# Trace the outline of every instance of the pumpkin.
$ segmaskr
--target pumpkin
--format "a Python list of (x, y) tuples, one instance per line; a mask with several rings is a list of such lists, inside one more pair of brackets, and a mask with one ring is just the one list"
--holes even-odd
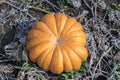
[(51, 71), (52, 73), (59, 74), (63, 72), (68, 72), (72, 70), (76, 70), (80, 68), (83, 61), (84, 61), (87, 59), (88, 55), (87, 49), (85, 48), (86, 42), (86, 35), (84, 31), (83, 33), (83, 28), (81, 24), (74, 18), (70, 17), (68, 17), (64, 14), (60, 13), (55, 13), (57, 14), (46, 14), (46, 15), (42, 17), (41, 21), (39, 21), (34, 24), (33, 25), (31, 29), (28, 33), (28, 35), (27, 39), (28, 39), (26, 47), (29, 53), (29, 57), (31, 61), (38, 64), (43, 70), (47, 71)]

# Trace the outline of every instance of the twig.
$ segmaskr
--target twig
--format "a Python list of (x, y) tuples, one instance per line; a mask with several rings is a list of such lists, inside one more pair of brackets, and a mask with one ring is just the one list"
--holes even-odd
[(42, 0), (46, 2), (60, 11), (63, 11), (61, 9), (49, 1), (47, 0)]
[[(107, 72), (100, 69), (95, 69), (97, 70), (106, 74), (107, 74)], [(94, 69), (96, 68), (92, 67), (90, 68)]]
[(105, 52), (104, 52), (97, 64), (95, 68), (94, 69), (92, 77), (92, 80), (94, 80), (95, 73), (97, 69), (98, 66), (105, 55), (109, 53), (109, 51), (113, 48), (111, 47)]
[(16, 9), (21, 11), (21, 9), (15, 6), (9, 2), (4, 2), (7, 4), (15, 8), (16, 8)]
[(87, 0), (83, 0), (83, 1), (89, 9), (90, 9), (93, 16), (94, 17), (93, 7), (90, 7), (86, 1)]
[(29, 6), (29, 8), (40, 11), (50, 14), (52, 14), (52, 12), (46, 10), (38, 7), (33, 6)]

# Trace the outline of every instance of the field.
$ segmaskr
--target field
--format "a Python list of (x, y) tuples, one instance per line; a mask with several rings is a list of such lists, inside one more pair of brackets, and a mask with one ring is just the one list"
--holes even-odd
[[(120, 0), (67, 0), (0, 0), (0, 80), (70, 80), (120, 80)], [(87, 43), (86, 48), (88, 49), (89, 55), (88, 59), (83, 63), (82, 67), (78, 70), (72, 71), (67, 73), (63, 72), (62, 74), (57, 75), (50, 72), (46, 72), (42, 69), (36, 64), (31, 62), (28, 56), (28, 51), (26, 50), (27, 34), (33, 24), (41, 19), (43, 15), (50, 13), (55, 14), (53, 13), (60, 12), (66, 14), (67, 16), (76, 18), (83, 26), (83, 28), (87, 36)]]

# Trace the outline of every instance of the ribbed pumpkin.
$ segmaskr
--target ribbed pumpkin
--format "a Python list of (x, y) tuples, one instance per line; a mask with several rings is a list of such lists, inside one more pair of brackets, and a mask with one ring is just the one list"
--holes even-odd
[(86, 60), (88, 56), (88, 53), (86, 47), (85, 49), (86, 41), (86, 35), (83, 31), (82, 25), (78, 22), (77, 22), (75, 18), (73, 18), (69, 17), (69, 18), (65, 15), (61, 13), (57, 13), (55, 14), (46, 14), (41, 20), (41, 21), (35, 23), (32, 27), (28, 34), (27, 49), (29, 52), (29, 57), (31, 61), (37, 63), (40, 67), (46, 71), (50, 71), (49, 70), (53, 73), (58, 74), (62, 73), (63, 71), (66, 72), (70, 72), (68, 71), (79, 69), (81, 66), (82, 62)]

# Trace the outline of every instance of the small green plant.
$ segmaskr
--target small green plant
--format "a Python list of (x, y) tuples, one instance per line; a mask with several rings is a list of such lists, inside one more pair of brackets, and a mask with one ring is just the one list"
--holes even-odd
[[(27, 7), (30, 9), (37, 10), (35, 11), (40, 11), (46, 13), (51, 14), (52, 12), (46, 10), (39, 7), (33, 6), (29, 4), (32, 3), (34, 1), (35, 2), (39, 2), (41, 0), (25, 0), (27, 4)], [(24, 0), (20, 0), (22, 1)]]
[(71, 77), (73, 80), (75, 72), (73, 69), (72, 71), (71, 71), (67, 73), (62, 73), (62, 77), (66, 80), (70, 79)]
[[(112, 5), (107, 7), (108, 10), (113, 10), (113, 7), (116, 8), (114, 9), (120, 11), (120, 4), (112, 4)], [(112, 6), (112, 7), (111, 8), (111, 6)]]
[(24, 63), (23, 66), (14, 66), (14, 68), (19, 69), (23, 69), (21, 70), (28, 71), (30, 69), (30, 65), (28, 63)]
[(114, 5), (117, 9), (118, 10), (120, 11), (120, 4), (114, 4)]
[(27, 71), (31, 68), (29, 63), (28, 62), (28, 57), (26, 55), (26, 59), (27, 59), (23, 65), (21, 66), (14, 66), (14, 68), (19, 69), (26, 71)]
[(53, 13), (51, 12), (46, 10), (38, 7), (32, 6), (30, 8), (35, 10), (44, 12), (49, 14)]
[(85, 61), (80, 69), (76, 70), (73, 70), (67, 73), (62, 73), (62, 77), (65, 79), (63, 80), (74, 79), (75, 72), (76, 73), (80, 73), (78, 72), (86, 73), (87, 72), (86, 69), (88, 65), (88, 61)]
[(114, 68), (114, 72), (112, 74), (108, 79), (109, 80), (113, 80), (113, 78), (116, 78), (114, 80), (119, 80), (120, 78), (120, 64), (116, 65), (116, 67)]
[(117, 75), (120, 77), (120, 64), (119, 64), (116, 70)]

